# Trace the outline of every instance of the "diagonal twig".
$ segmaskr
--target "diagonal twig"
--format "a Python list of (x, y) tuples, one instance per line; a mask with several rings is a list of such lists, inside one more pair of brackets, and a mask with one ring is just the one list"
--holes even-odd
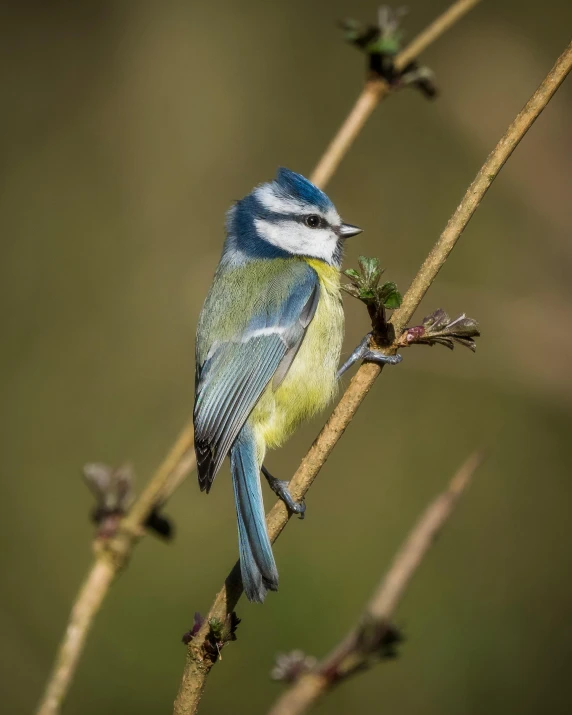
[[(57, 715), (65, 698), (84, 648), (87, 635), (106, 595), (116, 576), (127, 561), (140, 536), (144, 523), (158, 501), (166, 501), (186, 475), (194, 468), (192, 423), (188, 423), (164, 461), (122, 521), (117, 537), (109, 545), (105, 553), (97, 555), (75, 600), (67, 627), (57, 653), (55, 663), (36, 715)], [(383, 80), (371, 80), (366, 85), (347, 118), (320, 160), (311, 176), (312, 182), (324, 189), (376, 106), (391, 93), (389, 87)], [(415, 38), (395, 59), (396, 70), (402, 69), (428, 47), (481, 0), (457, 0), (439, 17)], [(169, 481), (176, 472), (181, 476), (169, 486)]]
[[(395, 354), (401, 333), (449, 255), (485, 194), (502, 167), (533, 123), (540, 114), (572, 68), (572, 42), (558, 59), (552, 69), (488, 157), (453, 214), (446, 227), (417, 274), (404, 297), (401, 307), (394, 312), (389, 324), (395, 336), (392, 343), (385, 348), (386, 354)], [(325, 426), (318, 436), (290, 482), (290, 490), (295, 500), (301, 500), (308, 490), (383, 368), (373, 363), (366, 363), (359, 368)], [(237, 563), (227, 578), (223, 587), (216, 596), (203, 625), (193, 640), (189, 643), (183, 677), (175, 704), (175, 715), (190, 715), (196, 712), (209, 673), (214, 663), (203, 647), (209, 631), (209, 621), (216, 620), (224, 623), (233, 610), (242, 593), (239, 564)], [(289, 513), (282, 502), (277, 502), (267, 516), (267, 525), (270, 538), (273, 543), (289, 521)]]
[(96, 557), (74, 603), (63, 639), (58, 651), (53, 669), (36, 715), (54, 715), (59, 712), (72, 680), (94, 619), (113, 581), (128, 560), (135, 545), (144, 534), (144, 524), (154, 508), (165, 502), (194, 468), (196, 463), (193, 447), (193, 426), (191, 421), (183, 430), (167, 456), (120, 524), (117, 534), (112, 539), (96, 544)]
[[(387, 82), (381, 79), (372, 79), (366, 83), (353, 108), (333, 139), (310, 177), (312, 183), (322, 188), (328, 183), (356, 138), (380, 101), (390, 94), (391, 89)], [(394, 66), (397, 72), (402, 70), (476, 5), (481, 0), (458, 0), (421, 32), (395, 59)]]
[[(424, 511), (395, 557), (387, 573), (378, 586), (362, 615), (359, 622), (336, 648), (310, 671), (300, 676), (289, 689), (285, 691), (270, 710), (268, 715), (299, 715), (307, 711), (314, 702), (343, 679), (361, 670), (375, 655), (371, 649), (382, 646), (383, 633), (388, 629), (395, 612), (408, 586), (436, 537), (456, 507), (460, 498), (483, 459), (482, 452), (474, 452), (456, 472), (446, 489)], [(364, 645), (367, 640), (371, 641), (364, 650)]]

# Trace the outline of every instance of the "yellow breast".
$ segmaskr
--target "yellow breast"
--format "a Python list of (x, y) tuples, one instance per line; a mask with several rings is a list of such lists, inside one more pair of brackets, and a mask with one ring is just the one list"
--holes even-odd
[(275, 392), (270, 383), (249, 419), (257, 434), (270, 448), (278, 446), (288, 438), (301, 422), (325, 407), (335, 394), (337, 381), (336, 377), (344, 331), (344, 318), (341, 300), (339, 271), (319, 260), (310, 259), (306, 262), (315, 270), (320, 280), (321, 292), (316, 312), (307, 330), (299, 350), (285, 378)]

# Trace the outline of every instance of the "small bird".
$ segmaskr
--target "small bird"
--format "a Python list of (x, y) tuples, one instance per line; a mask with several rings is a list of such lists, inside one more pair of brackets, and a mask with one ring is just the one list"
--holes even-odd
[(247, 599), (262, 603), (268, 590), (278, 589), (278, 573), (267, 532), (260, 480), (260, 471), (291, 512), (304, 516), (305, 504), (295, 502), (288, 489), (288, 482), (274, 478), (263, 465), (266, 449), (280, 447), (301, 422), (326, 406), (334, 396), (338, 377), (359, 359), (395, 364), (401, 356), (386, 356), (369, 348), (368, 334), (341, 368), (337, 370), (344, 331), (344, 318), (340, 290), (340, 271), (344, 240), (360, 233), (362, 229), (343, 222), (329, 198), (305, 177), (281, 167), (274, 181), (257, 186), (249, 195), (234, 204), (228, 212), (224, 249), (198, 322), (196, 345), (196, 373), (194, 421), (199, 488), (208, 492), (225, 458), (229, 454), (237, 513), (241, 575)]

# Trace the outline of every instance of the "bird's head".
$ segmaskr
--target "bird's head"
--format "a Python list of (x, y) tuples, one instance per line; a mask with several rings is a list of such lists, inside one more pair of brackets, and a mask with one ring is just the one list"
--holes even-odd
[(229, 240), (233, 249), (254, 257), (266, 257), (296, 255), (319, 259), (338, 268), (341, 264), (343, 241), (361, 232), (360, 228), (343, 222), (327, 195), (302, 176), (287, 169), (280, 168), (274, 181), (257, 186), (248, 196), (235, 204), (229, 213), (228, 228)]

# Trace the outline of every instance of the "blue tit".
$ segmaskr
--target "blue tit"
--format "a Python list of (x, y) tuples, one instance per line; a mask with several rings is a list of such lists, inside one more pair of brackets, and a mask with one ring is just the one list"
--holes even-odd
[(278, 590), (278, 574), (267, 531), (260, 479), (261, 469), (273, 490), (282, 498), (291, 512), (304, 514), (305, 504), (293, 502), (286, 483), (272, 477), (263, 465), (266, 449), (281, 446), (301, 422), (325, 407), (335, 394), (338, 375), (359, 359), (396, 362), (398, 357), (389, 358), (368, 349), (368, 335), (338, 372), (337, 368), (345, 329), (340, 290), (340, 270), (344, 240), (361, 232), (358, 227), (343, 222), (329, 198), (306, 178), (287, 169), (280, 169), (275, 180), (258, 186), (247, 196), (233, 205), (227, 215), (227, 235), (220, 261), (199, 319), (196, 342), (196, 375), (194, 421), (199, 488), (208, 492), (225, 458), (229, 454), (237, 513), (241, 575), (247, 599), (262, 603), (268, 590)]

